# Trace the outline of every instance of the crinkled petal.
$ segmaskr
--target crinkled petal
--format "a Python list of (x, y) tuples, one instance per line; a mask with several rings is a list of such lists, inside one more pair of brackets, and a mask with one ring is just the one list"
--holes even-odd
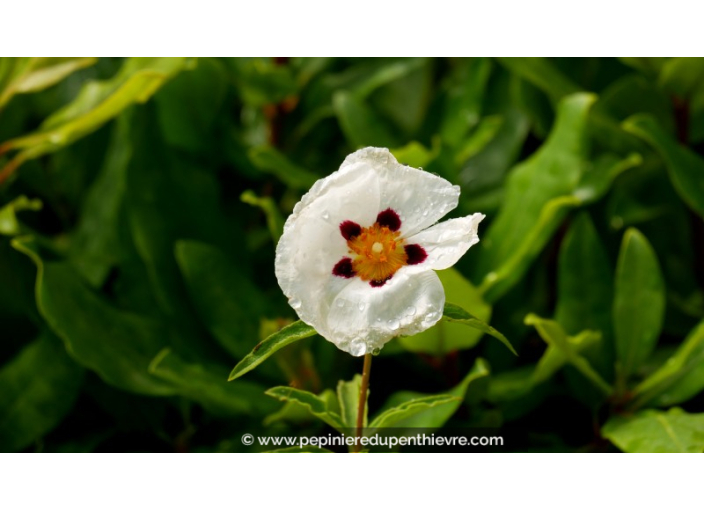
[(355, 356), (360, 356), (375, 349), (380, 349), (392, 338), (403, 335), (412, 335), (428, 329), (439, 321), (442, 316), (445, 300), (444, 290), (440, 281), (435, 272), (431, 271), (413, 274), (399, 271), (383, 286), (375, 288), (358, 278), (352, 279), (342, 286), (329, 308), (321, 306), (321, 314), (327, 313), (326, 317), (319, 317), (319, 323), (325, 326), (317, 331), (341, 349)]
[(372, 169), (378, 174), (380, 181), (380, 203), (377, 213), (389, 208), (393, 209), (401, 218), (401, 231), (403, 236), (411, 236), (435, 223), (458, 205), (459, 187), (434, 174), (400, 164), (386, 148), (369, 148), (359, 150), (346, 158), (341, 167), (340, 172), (349, 173), (357, 173), (367, 169)]
[(447, 269), (456, 263), (467, 251), (470, 247), (479, 242), (478, 231), (478, 225), (486, 216), (480, 213), (476, 213), (470, 216), (448, 220), (437, 224), (417, 234), (406, 239), (406, 244), (418, 244), (425, 250), (427, 257), (423, 262), (414, 266), (408, 266), (407, 270), (411, 272), (421, 272), (429, 269), (438, 270)]

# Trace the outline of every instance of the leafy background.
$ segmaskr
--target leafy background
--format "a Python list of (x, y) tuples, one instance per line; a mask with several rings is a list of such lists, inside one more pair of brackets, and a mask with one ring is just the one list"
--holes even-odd
[(564, 59), (334, 59), (38, 58), (0, 61), (0, 451), (260, 451), (241, 444), (241, 434), (325, 434), (353, 423), (362, 359), (349, 356), (298, 324), (283, 331), (290, 344), (253, 370), (228, 383), (228, 373), (261, 341), (297, 319), (278, 288), (273, 272), (274, 249), (287, 213), (314, 181), (337, 169), (347, 153), (367, 145), (389, 147), (400, 161), (438, 174), (463, 187), (459, 208), (450, 215), (485, 212), (479, 243), (455, 267), (440, 274), (449, 300), (504, 333), (519, 354), (515, 356), (494, 338), (449, 319), (418, 336), (393, 340), (374, 358), (369, 406), (369, 426), (485, 427), (511, 438), (510, 451), (704, 451), (704, 59), (680, 58)]

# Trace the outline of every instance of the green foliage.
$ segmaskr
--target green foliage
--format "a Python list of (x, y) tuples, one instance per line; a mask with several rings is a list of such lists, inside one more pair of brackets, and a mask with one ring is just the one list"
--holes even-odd
[[(516, 450), (594, 451), (605, 447), (627, 451), (704, 451), (704, 79), (704, 58), (553, 59), (143, 58), (0, 58), (0, 449), (6, 451), (259, 450), (240, 441), (243, 434), (283, 436), (349, 433), (356, 425), (361, 385), (361, 360), (341, 352), (298, 319), (280, 291), (273, 269), (276, 245), (294, 205), (315, 181), (332, 173), (352, 150), (364, 146), (388, 147), (402, 163), (436, 173), (461, 187), (459, 206), (449, 217), (484, 212), (478, 243), (453, 268), (439, 272), (447, 302), (441, 322), (420, 334), (393, 340), (375, 357), (365, 409), (366, 433), (391, 429), (410, 434), (417, 429), (492, 427)], [(325, 451), (298, 447), (278, 451)]]
[(704, 414), (688, 414), (678, 408), (673, 408), (666, 412), (654, 410), (646, 410), (629, 417), (617, 417), (606, 423), (603, 429), (604, 436), (610, 440), (625, 452), (634, 453), (654, 452), (659, 453), (704, 453)]

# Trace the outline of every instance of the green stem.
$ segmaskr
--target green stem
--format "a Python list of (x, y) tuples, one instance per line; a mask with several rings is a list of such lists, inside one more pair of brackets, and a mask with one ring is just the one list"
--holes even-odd
[(365, 353), (364, 362), (358, 407), (356, 426), (356, 435), (357, 439), (354, 450), (357, 453), (361, 451), (361, 443), (358, 438), (361, 438), (364, 424), (364, 415), (370, 376), (372, 355), (371, 353)]

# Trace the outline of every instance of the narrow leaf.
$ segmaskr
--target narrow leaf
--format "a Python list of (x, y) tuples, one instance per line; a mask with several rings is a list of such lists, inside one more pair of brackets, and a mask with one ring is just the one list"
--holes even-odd
[(405, 419), (413, 416), (430, 408), (454, 402), (461, 402), (460, 398), (450, 395), (434, 395), (423, 397), (407, 401), (396, 407), (387, 410), (379, 415), (369, 424), (369, 428), (390, 427)]
[(296, 321), (260, 342), (250, 353), (235, 366), (229, 376), (228, 380), (231, 381), (240, 377), (253, 369), (276, 352), (282, 348), (293, 343), (316, 334), (315, 329), (301, 321)]
[(337, 430), (342, 431), (345, 427), (344, 423), (339, 415), (331, 409), (327, 401), (312, 393), (305, 391), (285, 386), (280, 386), (268, 389), (265, 393), (270, 396), (286, 402), (294, 402), (303, 406), (309, 410), (312, 414)]
[(488, 324), (474, 316), (457, 305), (446, 303), (444, 310), (444, 316), (448, 321), (457, 322), (479, 330), (501, 341), (513, 354), (518, 355), (513, 347), (506, 337), (497, 330)]
[(661, 331), (665, 308), (665, 293), (664, 284), (656, 254), (645, 237), (636, 229), (631, 228), (625, 233), (619, 256), (616, 273), (613, 316), (617, 358), (620, 366), (620, 376), (624, 382), (648, 357), (653, 351)]
[[(577, 342), (570, 342), (562, 327), (556, 322), (551, 320), (543, 319), (533, 314), (529, 314), (525, 319), (525, 324), (534, 326), (540, 335), (549, 346), (553, 346), (560, 350), (567, 361), (573, 365), (596, 386), (600, 389), (607, 395), (613, 394), (613, 389), (591, 366), (587, 360), (578, 353), (574, 346)], [(599, 333), (588, 332), (590, 336)], [(588, 341), (595, 341), (591, 339)]]

